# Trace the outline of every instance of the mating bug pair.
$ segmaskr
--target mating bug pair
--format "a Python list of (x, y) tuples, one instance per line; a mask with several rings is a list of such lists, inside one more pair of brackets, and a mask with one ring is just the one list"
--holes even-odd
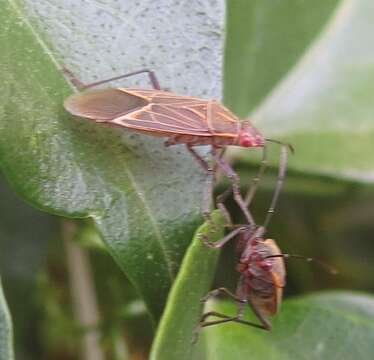
[[(208, 326), (230, 321), (238, 322), (269, 330), (271, 326), (266, 317), (277, 312), (282, 296), (282, 288), (285, 282), (285, 271), (283, 258), (290, 255), (281, 253), (274, 241), (263, 237), (275, 208), (282, 186), (285, 174), (287, 155), (287, 145), (281, 144), (281, 152), (278, 179), (269, 210), (262, 226), (257, 226), (248, 208), (256, 191), (259, 180), (265, 168), (266, 160), (266, 141), (277, 142), (263, 137), (251, 124), (248, 120), (242, 122), (221, 104), (215, 101), (177, 95), (160, 89), (159, 83), (154, 73), (149, 70), (143, 70), (86, 85), (81, 84), (68, 70), (64, 69), (65, 73), (69, 75), (71, 81), (76, 87), (85, 89), (123, 78), (147, 72), (154, 90), (115, 88), (73, 94), (66, 100), (64, 105), (67, 111), (76, 116), (91, 119), (98, 122), (156, 136), (167, 137), (166, 146), (183, 144), (207, 174), (207, 183), (203, 198), (203, 216), (210, 221), (210, 207), (215, 175), (217, 167), (227, 175), (232, 185), (228, 191), (218, 198), (217, 205), (225, 216), (228, 224), (233, 230), (221, 240), (213, 244), (206, 239), (201, 239), (210, 247), (220, 247), (237, 236), (241, 245), (241, 256), (237, 269), (241, 274), (235, 295), (223, 288), (211, 291), (203, 300), (222, 292), (226, 293), (238, 303), (238, 310), (235, 316), (229, 316), (215, 312), (209, 312), (203, 315), (197, 329)], [(261, 147), (263, 151), (262, 165), (245, 199), (241, 195), (238, 176), (229, 164), (224, 160), (220, 150), (227, 145), (235, 145), (243, 147)], [(229, 214), (224, 205), (224, 199), (232, 191), (236, 202), (246, 218), (246, 225), (232, 225)], [(208, 162), (195, 151), (194, 146), (210, 145), (214, 165), (210, 166)], [(256, 324), (242, 320), (244, 305), (249, 304), (262, 324)], [(211, 316), (220, 318), (220, 320), (206, 321)]]

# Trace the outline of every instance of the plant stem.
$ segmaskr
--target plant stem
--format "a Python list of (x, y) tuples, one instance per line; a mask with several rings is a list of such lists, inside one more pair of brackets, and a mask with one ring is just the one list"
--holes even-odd
[(74, 314), (77, 321), (85, 330), (82, 340), (82, 360), (104, 360), (104, 355), (100, 346), (100, 332), (96, 329), (99, 322), (99, 313), (96, 298), (95, 288), (89, 259), (85, 250), (80, 247), (72, 240), (75, 230), (75, 224), (70, 220), (63, 220), (62, 230), (64, 243), (66, 254), (69, 277), (70, 290), (72, 298), (72, 305)]

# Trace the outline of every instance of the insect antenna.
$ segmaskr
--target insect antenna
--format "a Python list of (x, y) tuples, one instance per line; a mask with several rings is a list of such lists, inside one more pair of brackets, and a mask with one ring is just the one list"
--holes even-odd
[(279, 254), (266, 256), (266, 260), (268, 258), (286, 258), (284, 259), (293, 258), (300, 259), (304, 260), (308, 262), (312, 262), (316, 264), (322, 268), (324, 270), (329, 273), (335, 276), (338, 272), (335, 268), (328, 264), (318, 259), (313, 258), (311, 257), (307, 257), (302, 255), (294, 254), (289, 254), (285, 253), (283, 254)]

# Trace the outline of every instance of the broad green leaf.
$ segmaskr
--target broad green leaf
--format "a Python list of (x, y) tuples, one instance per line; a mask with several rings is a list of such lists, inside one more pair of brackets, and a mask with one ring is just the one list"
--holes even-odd
[[(296, 298), (284, 301), (280, 313), (272, 319), (273, 329), (271, 333), (240, 324), (226, 324), (213, 326), (204, 330), (207, 343), (207, 354), (206, 359), (240, 359), (249, 358), (254, 360), (259, 359), (289, 360), (296, 359), (370, 359), (373, 353), (374, 333), (374, 297), (359, 293), (337, 292), (328, 292)], [(222, 301), (213, 305), (215, 310), (226, 313), (235, 313), (235, 308), (230, 302)], [(252, 314), (249, 319), (254, 320)]]
[(178, 265), (197, 225), (201, 221), (200, 208), (205, 175), (199, 167), (181, 147), (165, 148), (162, 140), (107, 128), (71, 118), (62, 107), (63, 100), (71, 92), (58, 68), (55, 58), (22, 11), (13, 1), (3, 1), (0, 16), (0, 79), (3, 91), (0, 100), (0, 165), (8, 180), (19, 194), (34, 206), (55, 214), (78, 218), (90, 217), (94, 219), (112, 255), (142, 295), (155, 318), (160, 316), (169, 288), (177, 272)]
[(10, 360), (14, 359), (13, 347), (13, 343), (12, 324), (10, 314), (6, 302), (2, 288), (1, 283), (0, 284), (0, 360)]
[(289, 71), (303, 55), (311, 43), (321, 31), (339, 2), (338, 0), (322, 0), (306, 1), (292, 0), (272, 1), (254, 0), (250, 1), (244, 0), (226, 0), (227, 8), (226, 43), (224, 77), (224, 97), (225, 103), (238, 114), (244, 117), (270, 93), (274, 87)]
[(217, 210), (212, 217), (216, 227), (216, 230), (210, 228), (207, 223), (203, 224), (197, 231), (182, 263), (180, 270), (169, 295), (167, 305), (163, 314), (152, 349), (151, 356), (152, 360), (192, 359), (200, 349), (194, 343), (192, 345), (193, 333), (198, 323), (202, 308), (200, 299), (209, 291), (214, 274), (219, 253), (219, 249), (211, 249), (203, 244), (200, 238), (201, 235), (209, 236), (212, 242), (223, 237), (222, 227), (224, 223), (220, 214)]
[[(303, 27), (295, 27), (294, 31), (283, 39), (265, 40), (269, 51), (260, 64), (251, 70), (260, 74), (268, 69), (273, 74), (273, 69), (283, 67), (283, 71), (277, 70), (277, 84), (273, 81), (271, 86), (261, 86), (262, 81), (255, 77), (249, 82), (240, 85), (226, 82), (225, 94), (233, 93), (235, 85), (246, 94), (250, 93), (254, 87), (260, 88), (261, 101), (254, 101), (258, 105), (252, 113), (255, 124), (265, 135), (292, 143), (296, 149), (296, 154), (290, 160), (290, 168), (309, 173), (316, 173), (367, 181), (373, 181), (373, 168), (371, 155), (374, 150), (374, 124), (372, 115), (374, 108), (373, 76), (374, 60), (374, 43), (370, 40), (374, 29), (374, 3), (368, 0), (340, 1), (317, 36), (306, 49), (291, 60), (287, 71), (279, 48), (303, 37)], [(249, 42), (254, 46), (254, 41), (249, 31), (237, 40), (237, 48), (242, 50), (230, 55), (226, 60), (226, 78), (239, 67), (234, 58), (241, 59), (243, 71), (249, 71), (251, 55), (243, 45)], [(279, 20), (286, 27), (292, 26), (295, 7), (290, 7)], [(233, 107), (242, 113), (253, 109), (253, 103), (246, 99), (237, 100), (241, 103)], [(273, 18), (265, 14), (262, 23), (267, 23), (271, 32), (277, 32), (277, 26), (268, 23)], [(323, 8), (328, 5), (332, 9), (333, 2), (309, 2), (310, 6)], [(249, 158), (241, 151), (235, 151), (231, 156)], [(317, 23), (312, 16), (306, 15), (315, 28)], [(304, 1), (306, 10), (308, 5)], [(274, 65), (270, 66), (269, 61)]]

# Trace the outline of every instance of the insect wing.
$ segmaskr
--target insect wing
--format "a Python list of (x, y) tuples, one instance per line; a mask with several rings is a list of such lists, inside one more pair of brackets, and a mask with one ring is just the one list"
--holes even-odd
[(129, 93), (124, 92), (118, 89), (111, 88), (107, 89), (78, 93), (74, 94), (67, 98), (64, 103), (64, 106), (67, 111), (76, 116), (87, 118), (102, 122), (109, 122), (114, 119), (148, 105), (149, 101), (145, 98)]
[(219, 136), (231, 138), (236, 137), (240, 126), (239, 120), (231, 112), (218, 102), (174, 94), (166, 91), (117, 88), (106, 89), (73, 94), (64, 103), (65, 109), (73, 115), (132, 129), (145, 132), (153, 132), (168, 136), (178, 134), (196, 136)]
[(122, 89), (123, 88), (114, 89), (107, 89), (74, 94), (69, 97), (64, 103), (65, 109), (73, 115), (90, 119), (100, 122), (104, 122), (109, 124), (145, 132), (153, 132), (165, 135), (170, 135), (179, 134), (197, 136), (211, 136), (206, 120), (207, 106), (207, 101), (201, 99), (173, 94), (169, 92), (156, 90)]
[(210, 101), (208, 107), (208, 111), (207, 116), (208, 126), (212, 133), (219, 136), (232, 137), (236, 137), (240, 129), (240, 122), (238, 118), (231, 112), (221, 104), (215, 101)]
[(157, 104), (151, 104), (139, 110), (113, 120), (113, 123), (137, 130), (160, 132), (164, 134), (177, 134), (197, 136), (212, 136), (208, 128), (202, 119), (203, 106), (201, 106), (200, 113), (193, 111), (189, 108)]
[[(273, 265), (272, 267), (271, 276), (274, 289), (273, 299), (271, 308), (269, 308), (270, 314), (274, 314), (278, 312), (281, 304), (283, 292), (283, 288), (285, 285), (285, 279), (286, 273), (285, 269), (284, 260), (281, 256), (277, 258), (272, 258)], [(267, 246), (270, 255), (274, 255), (281, 254), (281, 251), (273, 239), (266, 239), (263, 244)]]
[(149, 101), (149, 104), (137, 110), (112, 120), (113, 124), (141, 131), (156, 132), (165, 135), (171, 135), (178, 134), (196, 136), (211, 136), (212, 134), (209, 129), (206, 121), (208, 101), (201, 99), (179, 95), (163, 91), (140, 90), (134, 89), (120, 89), (124, 92), (144, 97)]

